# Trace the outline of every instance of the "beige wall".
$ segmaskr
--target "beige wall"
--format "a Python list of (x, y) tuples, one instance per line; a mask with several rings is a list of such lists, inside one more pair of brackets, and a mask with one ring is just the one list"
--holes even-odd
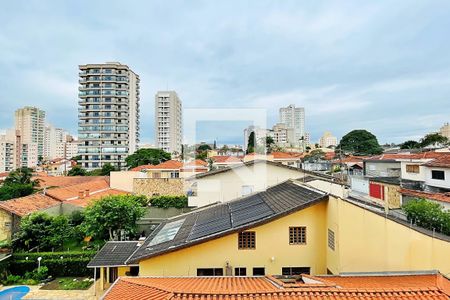
[(328, 226), (334, 229), (338, 251), (327, 250), (328, 268), (336, 272), (370, 272), (403, 271), (438, 270), (444, 274), (450, 274), (450, 261), (448, 257), (450, 250), (450, 243), (421, 233), (401, 224), (347, 202), (331, 197), (328, 204)]
[(162, 195), (185, 195), (184, 180), (179, 178), (175, 179), (161, 178), (135, 178), (134, 181), (133, 190), (135, 194), (151, 197), (155, 194)]
[[(256, 227), (248, 230), (256, 232), (256, 250), (238, 250), (238, 232), (214, 240), (164, 255), (148, 259), (140, 262), (140, 276), (197, 276), (197, 268), (223, 268), (225, 273), (225, 268), (227, 261), (233, 269), (233, 275), (235, 267), (247, 267), (247, 276), (251, 276), (253, 267), (264, 267), (266, 274), (281, 274), (281, 267), (311, 267), (311, 274), (326, 274), (325, 244), (326, 234), (326, 200), (317, 204), (267, 224)], [(306, 226), (306, 245), (289, 245), (289, 226)]]
[(225, 202), (243, 196), (243, 186), (248, 186), (253, 187), (253, 192), (262, 191), (269, 187), (277, 184), (292, 178), (300, 178), (304, 176), (303, 172), (286, 168), (263, 163), (258, 163), (245, 167), (240, 167), (224, 172), (202, 178), (190, 180), (186, 183), (190, 186), (196, 183), (197, 196), (189, 196), (189, 206), (202, 206), (217, 202)]
[(133, 182), (134, 178), (146, 178), (146, 174), (142, 172), (130, 171), (116, 171), (110, 173), (110, 187), (112, 188), (121, 190), (129, 192), (133, 192)]

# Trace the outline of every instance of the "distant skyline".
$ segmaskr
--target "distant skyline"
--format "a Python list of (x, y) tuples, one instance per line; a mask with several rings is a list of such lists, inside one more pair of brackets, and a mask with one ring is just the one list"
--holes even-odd
[[(154, 143), (154, 95), (159, 90), (176, 90), (183, 103), (183, 108), (267, 108), (268, 126), (278, 122), (278, 109), (289, 104), (305, 107), (306, 128), (315, 143), (327, 129), (339, 138), (352, 129), (364, 128), (375, 134), (381, 143), (418, 139), (428, 132), (436, 131), (446, 122), (450, 122), (450, 40), (447, 35), (450, 24), (450, 1), (380, 1), (372, 2), (350, 1), (221, 1), (135, 1), (128, 6), (121, 1), (78, 1), (74, 2), (52, 1), (8, 1), (2, 4), (0, 38), (0, 130), (13, 127), (15, 109), (25, 106), (36, 106), (46, 111), (48, 123), (77, 135), (78, 95), (78, 64), (118, 61), (126, 64), (141, 77), (141, 143)], [(222, 121), (198, 128), (197, 139), (211, 142), (211, 138), (218, 138), (219, 143), (242, 144), (245, 122)]]

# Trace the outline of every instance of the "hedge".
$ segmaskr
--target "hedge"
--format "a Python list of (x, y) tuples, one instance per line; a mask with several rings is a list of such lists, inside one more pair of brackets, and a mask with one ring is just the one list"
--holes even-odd
[(48, 274), (54, 277), (77, 276), (93, 276), (93, 269), (88, 269), (87, 265), (95, 254), (93, 251), (86, 251), (84, 252), (52, 252), (30, 253), (14, 253), (9, 268), (11, 274), (23, 276), (26, 272), (30, 272), (37, 268), (38, 265), (37, 258), (42, 256), (41, 266), (46, 266), (48, 269)]
[(184, 208), (188, 206), (188, 197), (183, 195), (184, 196), (162, 196), (152, 197), (149, 201), (151, 205), (152, 206), (162, 208), (168, 208), (172, 207), (177, 208)]

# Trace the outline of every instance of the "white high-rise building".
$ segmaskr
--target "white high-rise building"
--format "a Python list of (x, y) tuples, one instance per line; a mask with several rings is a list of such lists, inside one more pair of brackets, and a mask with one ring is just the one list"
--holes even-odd
[(65, 141), (68, 134), (65, 130), (61, 128), (57, 128), (49, 124), (48, 123), (45, 127), (44, 144), (44, 154), (43, 156), (45, 160), (60, 158), (57, 153), (57, 145)]
[(101, 168), (104, 164), (109, 163), (120, 169), (125, 169), (125, 158), (136, 151), (139, 140), (139, 119), (140, 83), (139, 76), (126, 65), (115, 62), (100, 64), (88, 64), (79, 66), (79, 84), (79, 123), (78, 136), (79, 140), (78, 153), (81, 157), (80, 164), (87, 169)]
[(292, 104), (279, 110), (280, 122), (286, 124), (286, 126), (294, 130), (294, 139), (293, 144), (297, 146), (303, 143), (305, 138), (305, 111), (303, 107), (296, 107)]
[(273, 126), (271, 131), (275, 144), (276, 144), (281, 147), (288, 147), (295, 143), (294, 135), (294, 131), (293, 128), (287, 127), (287, 125), (283, 123), (278, 123)]
[(155, 96), (155, 142), (157, 147), (175, 156), (180, 155), (182, 150), (182, 137), (183, 133), (182, 122), (182, 103), (175, 91), (158, 91)]
[(20, 136), (20, 143), (15, 146), (20, 148), (21, 160), (20, 166), (33, 168), (37, 165), (39, 157), (43, 157), (44, 153), (45, 119), (45, 112), (35, 107), (30, 107), (28, 106), (15, 111), (15, 129)]
[(4, 133), (6, 134), (0, 134), (0, 172), (9, 172), (14, 170), (15, 168), (14, 156), (15, 150), (15, 144), (14, 140), (9, 137), (8, 134)]
[(450, 141), (450, 125), (449, 123), (445, 123), (440, 129), (439, 133), (443, 136), (448, 138)]

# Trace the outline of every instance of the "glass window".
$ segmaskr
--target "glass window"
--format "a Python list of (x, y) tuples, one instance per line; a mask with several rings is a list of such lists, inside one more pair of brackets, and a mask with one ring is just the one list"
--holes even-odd
[(253, 276), (264, 276), (265, 274), (265, 268), (263, 267), (254, 267), (253, 270)]
[(223, 276), (223, 269), (221, 268), (201, 268), (197, 269), (197, 276)]
[(310, 274), (310, 267), (282, 267), (282, 275), (287, 276), (297, 275), (306, 274)]
[(409, 173), (418, 173), (420, 172), (419, 165), (406, 165), (406, 172)]
[(432, 179), (441, 180), (445, 180), (445, 172), (441, 170), (432, 170)]
[(328, 247), (332, 250), (334, 251), (335, 249), (335, 236), (334, 231), (333, 231), (329, 229), (328, 230)]
[(236, 267), (235, 270), (235, 276), (246, 276), (246, 268), (244, 267)]

